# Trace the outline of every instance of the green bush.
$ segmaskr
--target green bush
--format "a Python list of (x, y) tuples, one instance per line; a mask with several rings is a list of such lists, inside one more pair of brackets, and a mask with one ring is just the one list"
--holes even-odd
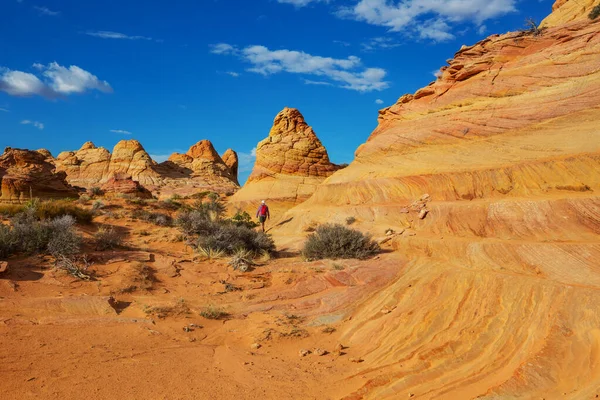
[(259, 226), (259, 224), (252, 220), (252, 217), (245, 211), (238, 210), (235, 215), (231, 218), (231, 220), (235, 225), (240, 226), (244, 226), (250, 228), (255, 228)]
[(155, 212), (150, 212), (142, 209), (138, 209), (133, 211), (131, 215), (132, 218), (141, 220), (152, 223), (159, 226), (171, 226), (173, 221), (172, 217), (166, 214)]
[(204, 211), (193, 210), (180, 213), (177, 219), (176, 224), (187, 236), (196, 238), (196, 247), (198, 248), (220, 251), (227, 255), (231, 255), (240, 249), (248, 251), (257, 255), (266, 252), (270, 252), (274, 251), (275, 247), (273, 240), (269, 236), (262, 232), (258, 232), (244, 225), (237, 225), (230, 220), (212, 220), (210, 214)]
[(31, 209), (14, 218), (12, 222), (12, 227), (4, 226), (0, 227), (0, 256), (6, 258), (12, 254), (19, 253), (35, 254), (36, 253), (49, 253), (56, 257), (63, 256), (69, 256), (80, 251), (81, 238), (74, 230), (75, 219), (67, 215), (48, 220), (38, 221)]
[(588, 15), (588, 18), (591, 20), (595, 20), (599, 15), (600, 17), (600, 4), (594, 7)]
[(94, 196), (100, 196), (104, 195), (104, 191), (100, 188), (98, 187), (93, 187), (89, 189), (90, 194)]
[(303, 256), (309, 260), (326, 259), (348, 259), (350, 258), (363, 259), (370, 257), (380, 251), (379, 245), (375, 242), (371, 240), (370, 236), (338, 224), (327, 224), (317, 227), (314, 233), (309, 235), (302, 251)]

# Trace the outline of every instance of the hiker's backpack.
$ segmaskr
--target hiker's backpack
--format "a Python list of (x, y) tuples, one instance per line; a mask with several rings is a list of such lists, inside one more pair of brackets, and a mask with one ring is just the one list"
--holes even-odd
[(259, 213), (260, 216), (266, 216), (268, 208), (267, 205), (263, 204), (264, 205), (261, 205)]

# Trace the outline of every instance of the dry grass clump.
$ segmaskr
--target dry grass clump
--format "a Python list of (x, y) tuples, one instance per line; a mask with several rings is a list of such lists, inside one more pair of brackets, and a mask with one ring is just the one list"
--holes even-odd
[(87, 259), (85, 255), (78, 258), (74, 257), (70, 257), (60, 256), (57, 260), (56, 264), (56, 268), (64, 270), (71, 275), (76, 278), (83, 280), (91, 280), (92, 276), (87, 272), (91, 264)]
[(154, 270), (150, 267), (144, 263), (138, 262), (133, 265), (129, 274), (127, 278), (126, 285), (117, 292), (122, 293), (132, 293), (138, 290), (142, 290), (149, 291), (153, 288), (154, 284), (157, 280), (154, 274)]
[(159, 226), (171, 226), (173, 222), (172, 217), (166, 214), (155, 212), (150, 212), (146, 210), (140, 209), (135, 209), (131, 214), (132, 219), (138, 219), (147, 222), (152, 223)]
[(359, 231), (351, 229), (339, 224), (327, 224), (319, 226), (313, 234), (309, 235), (303, 247), (302, 254), (307, 260), (330, 259), (365, 259), (377, 254), (380, 250), (379, 245), (368, 236)]
[(185, 301), (185, 299), (181, 298), (175, 304), (171, 305), (145, 307), (144, 312), (148, 315), (152, 315), (158, 318), (163, 319), (169, 316), (179, 316), (186, 315), (190, 313), (189, 307)]
[(100, 251), (110, 250), (117, 248), (121, 246), (123, 241), (123, 235), (111, 226), (108, 227), (101, 227), (94, 235), (96, 243), (96, 249)]
[(0, 204), (0, 215), (12, 217), (25, 212), (31, 212), (39, 219), (51, 219), (67, 215), (71, 215), (76, 219), (78, 223), (91, 223), (94, 214), (90, 211), (81, 207), (74, 202), (69, 200), (61, 200), (41, 201), (34, 199), (22, 204)]
[(229, 315), (222, 307), (218, 307), (214, 305), (209, 305), (205, 307), (204, 307), (200, 313), (201, 316), (208, 319), (212, 319), (216, 320), (224, 318), (228, 316)]

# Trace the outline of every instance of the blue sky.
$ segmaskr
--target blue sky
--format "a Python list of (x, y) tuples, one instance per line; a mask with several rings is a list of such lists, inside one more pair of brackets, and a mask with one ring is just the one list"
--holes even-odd
[(552, 0), (251, 0), (205, 0), (193, 1), (171, 0), (2, 0), (0, 7), (0, 147), (48, 148), (55, 156), (61, 151), (78, 149), (86, 140), (111, 149), (120, 139), (137, 139), (160, 162), (173, 152), (184, 151), (201, 139), (210, 139), (220, 153), (231, 147), (241, 155), (240, 181), (244, 182), (253, 165), (252, 148), (267, 135), (275, 115), (285, 106), (298, 108), (327, 148), (333, 163), (351, 162), (355, 149), (365, 141), (377, 123), (377, 110), (394, 103), (403, 93), (411, 93), (435, 79), (434, 74), (463, 44), (471, 45), (490, 34), (522, 29), (528, 16), (539, 22), (551, 11)]

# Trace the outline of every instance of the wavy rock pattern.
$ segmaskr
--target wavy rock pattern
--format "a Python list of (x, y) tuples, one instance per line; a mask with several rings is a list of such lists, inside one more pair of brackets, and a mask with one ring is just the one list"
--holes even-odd
[[(413, 94), (402, 96), (395, 105), (380, 111), (379, 126), (357, 151), (355, 161), (323, 183), (308, 200), (289, 211), (282, 219), (290, 221), (276, 229), (275, 234), (295, 236), (313, 224), (355, 217), (357, 226), (381, 235), (387, 227), (406, 232), (391, 239), (391, 246), (410, 261), (398, 264), (399, 279), (360, 303), (342, 337), (344, 344), (364, 348), (364, 360), (356, 374), (370, 378), (367, 384), (348, 393), (346, 399), (390, 399), (414, 397), (426, 399), (594, 398), (600, 381), (600, 200), (600, 21), (586, 18), (592, 3), (567, 1), (556, 7), (540, 37), (520, 32), (492, 36), (472, 46), (461, 49), (435, 82)], [(429, 212), (422, 219), (418, 216), (423, 206)]]

